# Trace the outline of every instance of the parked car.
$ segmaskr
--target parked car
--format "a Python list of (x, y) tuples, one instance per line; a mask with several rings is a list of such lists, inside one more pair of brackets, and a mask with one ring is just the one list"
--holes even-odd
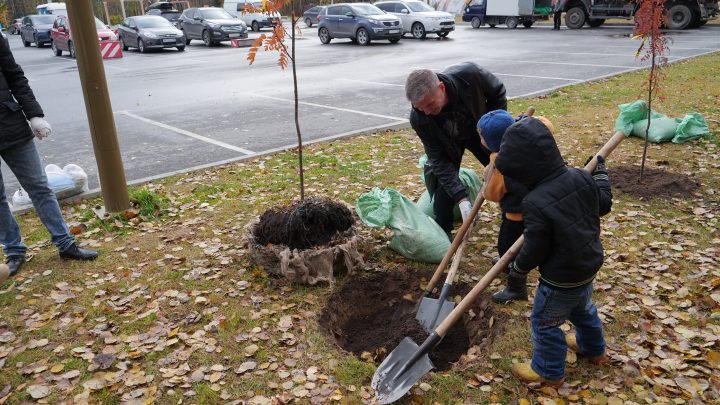
[(281, 22), (281, 16), (276, 12), (271, 14), (264, 10), (262, 1), (254, 0), (225, 0), (223, 4), (223, 9), (230, 14), (240, 19), (255, 32), (260, 31), (261, 28), (268, 27), (274, 27), (276, 23)]
[(325, 7), (321, 12), (320, 21), (318, 25), (318, 35), (321, 42), (326, 45), (334, 38), (349, 38), (360, 45), (369, 45), (371, 40), (386, 39), (393, 43), (397, 43), (401, 38), (403, 31), (401, 20), (397, 17), (386, 13), (369, 3), (339, 3)]
[(124, 51), (132, 47), (137, 48), (140, 53), (145, 53), (148, 49), (176, 48), (180, 51), (185, 51), (186, 41), (183, 32), (178, 29), (170, 22), (164, 18), (154, 15), (127, 17), (118, 28), (118, 35)]
[[(76, 57), (74, 44), (73, 43), (72, 32), (69, 18), (66, 16), (57, 16), (57, 17), (50, 31), (51, 43), (52, 50), (56, 56), (61, 56), (63, 51), (68, 52), (72, 58)], [(98, 36), (98, 41), (117, 40), (117, 35), (111, 30), (101, 21), (97, 18), (95, 18), (95, 24)]]
[(179, 20), (182, 14), (182, 12), (178, 10), (172, 9), (155, 9), (147, 10), (146, 15), (159, 16), (167, 20), (176, 27), (178, 26)]
[(22, 18), (18, 18), (20, 19), (15, 19), (9, 26), (7, 32), (8, 30), (8, 34), (12, 35), (16, 35), (20, 33), (20, 28), (22, 24)]
[(303, 14), (303, 19), (307, 27), (311, 27), (315, 24), (319, 22), (320, 18), (320, 13), (326, 6), (314, 6), (307, 10)]
[(454, 16), (449, 13), (435, 10), (426, 3), (421, 1), (413, 0), (400, 0), (396, 1), (385, 1), (373, 3), (375, 6), (384, 11), (400, 18), (402, 22), (404, 33), (411, 33), (414, 38), (421, 39), (425, 38), (427, 33), (435, 33), (440, 37), (445, 37), (455, 29), (455, 21)]
[(34, 42), (38, 48), (42, 48), (45, 44), (49, 44), (51, 42), (50, 35), (50, 30), (56, 18), (54, 15), (30, 15), (23, 18), (20, 29), (20, 35), (22, 43), (25, 47), (29, 47)]
[(242, 21), (234, 17), (221, 8), (209, 7), (207, 8), (190, 8), (185, 10), (179, 20), (179, 27), (183, 32), (186, 38), (186, 44), (190, 44), (191, 39), (200, 39), (204, 42), (206, 46), (212, 46), (223, 41), (229, 41), (235, 38), (247, 38), (248, 34), (246, 24)]

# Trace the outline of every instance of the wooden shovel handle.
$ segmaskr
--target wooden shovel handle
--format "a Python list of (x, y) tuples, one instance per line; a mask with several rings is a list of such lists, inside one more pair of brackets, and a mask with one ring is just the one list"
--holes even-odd
[[(479, 296), (490, 284), (510, 263), (518, 254), (524, 242), (524, 235), (521, 235), (511, 247), (500, 259), (481, 279), (435, 330), (435, 331), (442, 339), (448, 331), (461, 317), (471, 306)], [(595, 156), (599, 155), (605, 158), (610, 155), (626, 136), (623, 132), (617, 131), (610, 139), (598, 152)], [(594, 170), (597, 164), (597, 159), (593, 158), (583, 169), (590, 171)]]
[(472, 223), (471, 226), (465, 234), (460, 245), (459, 246), (453, 257), (453, 260), (450, 267), (445, 280), (445, 284), (452, 284), (455, 276), (459, 267), (463, 252), (468, 242), (472, 229)]
[[(459, 229), (452, 243), (425, 289), (425, 294), (431, 293), (454, 254), (465, 241), (467, 232), (484, 202), (484, 183), (483, 188), (476, 198), (471, 214), (468, 216)], [(526, 116), (533, 116), (535, 112), (534, 107), (528, 107), (525, 113)], [(455, 271), (459, 265), (459, 259), (458, 257)], [(454, 258), (453, 265), (455, 265), (456, 261)], [(453, 279), (448, 276), (446, 279)], [(459, 256), (462, 254), (462, 249)]]

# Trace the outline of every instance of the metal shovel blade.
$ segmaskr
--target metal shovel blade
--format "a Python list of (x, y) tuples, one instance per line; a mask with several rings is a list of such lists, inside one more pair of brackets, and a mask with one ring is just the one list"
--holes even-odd
[(421, 302), (415, 319), (421, 324), (426, 332), (430, 333), (451, 313), (455, 306), (455, 303), (444, 299), (441, 303), (439, 299), (424, 297)]
[(420, 347), (409, 337), (405, 337), (401, 342), (386, 358), (380, 365), (374, 374), (371, 385), (375, 391), (376, 399), (380, 404), (388, 404), (398, 400), (410, 390), (415, 383), (434, 367), (429, 358), (427, 353), (422, 354), (417, 360), (413, 361), (417, 356)]

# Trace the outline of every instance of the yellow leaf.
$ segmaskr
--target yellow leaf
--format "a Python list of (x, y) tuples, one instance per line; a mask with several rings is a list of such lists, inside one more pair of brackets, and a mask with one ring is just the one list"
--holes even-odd
[(720, 353), (715, 351), (709, 351), (707, 356), (708, 362), (709, 364), (715, 368), (720, 368)]
[(57, 364), (53, 366), (50, 371), (53, 373), (57, 373), (61, 372), (64, 368), (64, 365), (62, 364)]

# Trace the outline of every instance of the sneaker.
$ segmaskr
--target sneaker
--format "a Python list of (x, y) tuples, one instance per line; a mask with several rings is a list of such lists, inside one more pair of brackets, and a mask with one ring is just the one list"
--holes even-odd
[(64, 259), (77, 260), (93, 260), (98, 257), (98, 253), (95, 251), (84, 249), (79, 248), (74, 242), (70, 247), (63, 251), (59, 252), (60, 257)]
[(604, 354), (598, 356), (588, 357), (583, 355), (577, 343), (576, 336), (573, 334), (566, 334), (565, 337), (566, 343), (569, 349), (577, 354), (578, 356), (586, 358), (587, 360), (596, 365), (608, 364), (609, 360)]
[(511, 369), (513, 374), (517, 377), (523, 381), (527, 383), (543, 383), (552, 386), (557, 387), (563, 384), (564, 378), (557, 380), (549, 380), (544, 378), (532, 369), (531, 364), (527, 363), (516, 363), (518, 364), (513, 364)]
[(21, 267), (25, 261), (25, 256), (17, 255), (11, 255), (6, 258), (6, 264), (9, 270), (9, 276), (13, 276), (19, 272)]

